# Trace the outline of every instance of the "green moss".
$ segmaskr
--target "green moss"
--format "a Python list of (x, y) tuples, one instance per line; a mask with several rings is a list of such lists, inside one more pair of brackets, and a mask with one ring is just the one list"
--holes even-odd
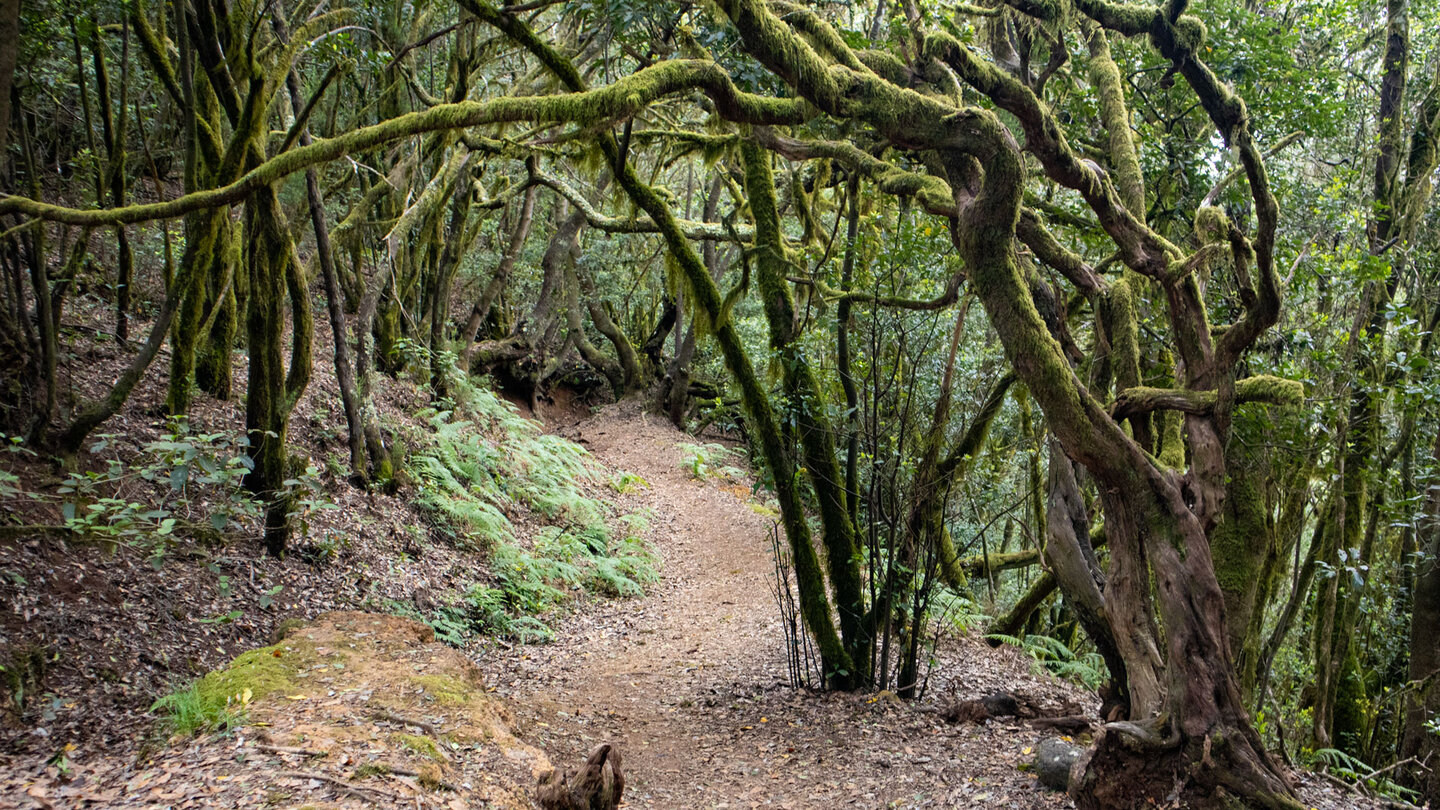
[(377, 763), (373, 762), (360, 765), (355, 770), (352, 778), (357, 781), (375, 776), (383, 776), (388, 774), (392, 771), (389, 766), (383, 763)]
[(235, 658), (228, 667), (207, 674), (197, 682), (196, 687), (201, 701), (208, 706), (222, 706), (249, 691), (251, 700), (259, 700), (275, 694), (295, 690), (299, 671), (319, 661), (311, 643), (297, 640), (249, 651)]
[(1301, 382), (1269, 375), (1256, 375), (1236, 382), (1236, 399), (1240, 402), (1260, 402), (1272, 404), (1294, 406), (1302, 404), (1304, 400), (1304, 386)]
[(1143, 177), (1131, 132), (1128, 110), (1124, 100), (1124, 85), (1120, 72), (1111, 55), (1107, 39), (1102, 29), (1092, 24), (1087, 26), (1091, 59), (1091, 77), (1095, 84), (1110, 145), (1109, 156), (1116, 187), (1126, 208), (1133, 214), (1143, 218), (1145, 211), (1145, 199)]
[(431, 738), (417, 735), (405, 734), (398, 734), (396, 738), (402, 747), (409, 751), (437, 762), (445, 762), (445, 756), (440, 749), (437, 743)]
[(164, 712), (164, 722), (172, 732), (187, 735), (209, 731), (223, 731), (245, 723), (249, 706), (254, 702), (275, 694), (299, 690), (298, 673), (322, 660), (309, 641), (297, 640), (249, 651), (237, 657), (225, 668), (213, 671), (176, 692), (162, 697), (152, 705), (151, 710)]
[(1201, 206), (1195, 213), (1193, 226), (1195, 235), (1198, 242), (1203, 245), (1218, 243), (1227, 239), (1230, 225), (1228, 217), (1223, 210), (1215, 206)]
[(445, 706), (461, 705), (469, 702), (473, 690), (456, 679), (442, 675), (418, 676), (411, 681), (417, 685), (423, 687), (427, 695), (436, 702)]

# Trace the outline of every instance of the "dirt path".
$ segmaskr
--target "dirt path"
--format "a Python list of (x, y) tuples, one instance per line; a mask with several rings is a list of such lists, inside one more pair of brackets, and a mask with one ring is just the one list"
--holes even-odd
[[(780, 623), (772, 594), (769, 520), (752, 508), (748, 487), (695, 478), (682, 467), (684, 436), (654, 417), (609, 411), (561, 432), (584, 443), (603, 463), (641, 475), (650, 484), (637, 499), (654, 512), (655, 538), (664, 563), (662, 584), (645, 599), (610, 603), (560, 624), (556, 644), (505, 651), (481, 663), (529, 721), (528, 737), (560, 764), (576, 763), (598, 741), (614, 742), (624, 751), (628, 806), (664, 808), (713, 807), (939, 806), (1064, 807), (1062, 798), (1037, 790), (1032, 776), (1018, 770), (1038, 736), (1026, 727), (996, 735), (996, 727), (949, 726), (894, 699), (798, 692), (787, 687)], [(961, 643), (983, 661), (962, 697), (1002, 686), (1054, 691), (1056, 684), (1032, 680), (1024, 663)]]

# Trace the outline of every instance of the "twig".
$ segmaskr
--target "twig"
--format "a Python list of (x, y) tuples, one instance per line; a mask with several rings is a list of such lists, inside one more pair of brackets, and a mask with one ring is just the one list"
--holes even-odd
[(276, 775), (283, 778), (294, 778), (315, 780), (326, 783), (343, 792), (348, 793), (362, 799), (373, 800), (376, 795), (381, 796), (395, 802), (401, 801), (403, 797), (393, 792), (373, 787), (365, 787), (353, 785), (342, 779), (318, 772), (294, 771), (281, 771)]
[(327, 757), (330, 753), (326, 751), (297, 747), (277, 746), (260, 743), (254, 743), (252, 747), (263, 752), (277, 754), (287, 754), (319, 758)]
[(1364, 795), (1354, 784), (1326, 772), (1317, 770), (1316, 774), (1337, 787), (1354, 792), (1358, 795)]
[(432, 735), (438, 736), (441, 732), (437, 725), (396, 714), (385, 709), (373, 709), (372, 718), (408, 725), (423, 730)]
[(1409, 764), (1418, 762), (1416, 757), (1412, 756), (1402, 760), (1398, 761), (1388, 766), (1373, 771), (1369, 774), (1361, 777), (1359, 781), (1363, 784), (1369, 780), (1377, 777)]

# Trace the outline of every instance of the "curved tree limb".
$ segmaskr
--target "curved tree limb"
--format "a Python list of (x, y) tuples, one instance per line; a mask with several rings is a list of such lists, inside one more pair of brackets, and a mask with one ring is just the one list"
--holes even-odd
[(350, 154), (423, 133), (518, 121), (591, 124), (628, 119), (659, 99), (687, 91), (703, 90), (729, 120), (760, 123), (799, 123), (809, 116), (806, 103), (791, 99), (772, 99), (740, 92), (720, 66), (700, 60), (677, 60), (649, 67), (604, 87), (568, 95), (495, 99), (486, 103), (467, 101), (440, 105), (351, 131), (331, 139), (318, 139), (311, 146), (296, 148), (259, 164), (228, 185), (187, 194), (168, 201), (104, 209), (74, 209), (13, 195), (0, 197), (0, 215), (15, 214), (52, 221), (91, 226), (135, 223), (177, 217), (193, 211), (237, 203), (258, 190), (290, 174)]

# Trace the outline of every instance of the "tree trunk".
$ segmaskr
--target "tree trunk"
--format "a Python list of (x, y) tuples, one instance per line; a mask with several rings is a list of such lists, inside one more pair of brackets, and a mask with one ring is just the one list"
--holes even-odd
[(21, 42), (19, 33), (20, 13), (20, 0), (0, 0), (0, 156), (7, 154), (9, 130), (12, 115), (11, 104), (11, 90)]
[[(749, 140), (742, 143), (747, 191), (755, 224), (755, 273), (769, 328), (771, 347), (779, 353), (787, 391), (796, 409), (795, 418), (807, 474), (818, 504), (831, 586), (835, 592), (840, 629), (852, 662), (868, 661), (873, 637), (867, 622), (854, 527), (845, 503), (844, 478), (838, 463), (834, 439), (823, 413), (824, 401), (802, 346), (798, 345), (794, 305), (785, 272), (786, 262), (775, 204), (774, 183), (769, 164), (770, 155)], [(856, 671), (849, 674), (853, 683), (865, 684), (869, 673)]]
[[(1433, 481), (1427, 490), (1423, 520), (1420, 529), (1420, 545), (1424, 552), (1417, 566), (1411, 620), (1409, 679), (1411, 690), (1405, 700), (1405, 723), (1399, 751), (1399, 759), (1414, 757), (1417, 762), (1428, 763), (1428, 773), (1417, 768), (1409, 770), (1411, 787), (1421, 792), (1420, 805), (1428, 801), (1432, 807), (1440, 806), (1440, 732), (1426, 725), (1440, 722), (1440, 633), (1435, 632), (1440, 626), (1440, 485)], [(1436, 433), (1431, 459), (1440, 469), (1440, 432)]]
[[(250, 355), (246, 403), (246, 427), (253, 466), (245, 478), (245, 487), (265, 502), (264, 542), (268, 555), (282, 557), (288, 542), (291, 500), (284, 484), (289, 475), (286, 447), (289, 414), (295, 398), (287, 386), (287, 376), (298, 379), (303, 370), (295, 368), (294, 359), (288, 376), (283, 363), (283, 345), (287, 275), (295, 275), (288, 266), (292, 258), (288, 232), (283, 223), (274, 186), (257, 192), (245, 205), (247, 257), (250, 290), (247, 311), (247, 338)], [(294, 342), (302, 341), (301, 325), (294, 325)], [(299, 305), (308, 306), (308, 301), (300, 300)]]
[(468, 370), (476, 338), (483, 323), (501, 290), (508, 281), (509, 274), (518, 259), (530, 232), (538, 186), (533, 185), (525, 190), (518, 220), (510, 241), (490, 281), (473, 307), (459, 335), (461, 348), (462, 368)]
[[(91, 42), (97, 93), (108, 159), (106, 174), (111, 206), (120, 207), (124, 205), (126, 190), (126, 158), (125, 145), (129, 72), (129, 28), (128, 20), (122, 24), (122, 76), (117, 120), (110, 90), (110, 80), (99, 30), (93, 34)], [(133, 276), (133, 255), (125, 226), (117, 225), (115, 230), (117, 242), (117, 266), (115, 288), (115, 322), (116, 336), (122, 343), (128, 340), (128, 317)]]

